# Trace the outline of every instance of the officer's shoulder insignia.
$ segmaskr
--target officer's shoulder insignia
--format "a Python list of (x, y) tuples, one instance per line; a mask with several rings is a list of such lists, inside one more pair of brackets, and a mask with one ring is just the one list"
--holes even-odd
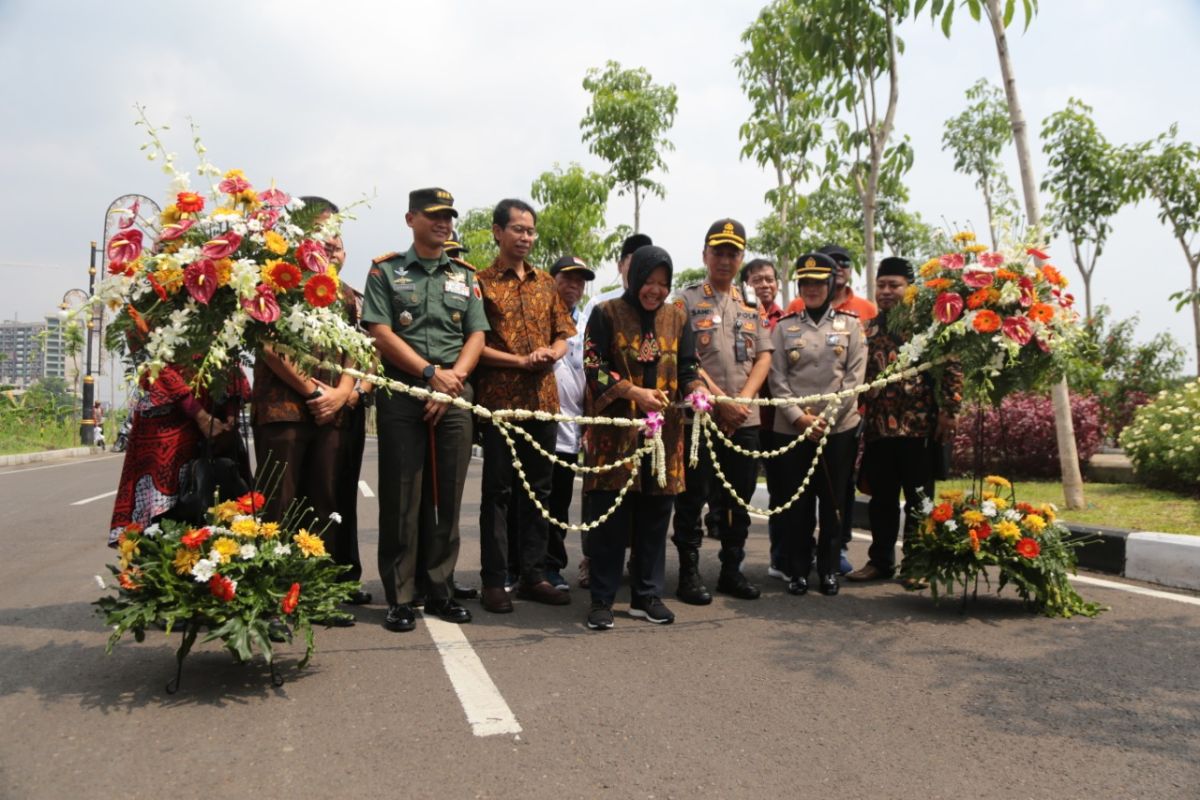
[(842, 315), (849, 316), (854, 318), (858, 318), (859, 314), (855, 311), (851, 309), (835, 309), (835, 313)]
[(392, 251), (376, 257), (372, 261), (373, 264), (379, 264), (385, 262), (404, 254)]
[(699, 289), (703, 284), (702, 282), (696, 282), (688, 284), (684, 287), (684, 291), (690, 291)]
[(785, 330), (790, 333), (795, 333), (800, 331), (803, 329), (801, 325), (793, 324), (785, 327)]
[(800, 317), (800, 311), (796, 310), (784, 314), (780, 319), (780, 321)]
[(684, 299), (681, 297), (676, 297), (673, 302), (676, 307), (681, 309), (685, 309), (686, 305)]
[(372, 276), (385, 277), (383, 272), (377, 267), (373, 267), (368, 271), (368, 276)]
[(454, 263), (465, 268), (473, 273), (477, 271), (476, 267), (468, 262), (458, 257), (450, 256), (450, 260)]

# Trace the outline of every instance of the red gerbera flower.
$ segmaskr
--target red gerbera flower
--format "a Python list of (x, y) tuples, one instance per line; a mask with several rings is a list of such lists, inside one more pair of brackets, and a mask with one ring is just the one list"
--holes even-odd
[(1036, 558), (1040, 553), (1040, 545), (1035, 539), (1028, 537), (1024, 537), (1016, 544), (1016, 551), (1022, 556), (1028, 559)]
[(177, 194), (176, 206), (179, 211), (186, 213), (193, 213), (198, 212), (203, 209), (205, 202), (204, 198), (200, 194), (193, 192), (181, 192)]
[(300, 583), (293, 583), (283, 599), (281, 601), (281, 609), (285, 615), (293, 613), (298, 603), (300, 595), (301, 587)]
[(257, 491), (252, 491), (238, 498), (236, 502), (240, 511), (245, 514), (255, 514), (265, 506), (265, 496)]
[(180, 544), (192, 550), (197, 550), (210, 538), (211, 532), (208, 527), (190, 530), (180, 537)]
[(326, 274), (315, 274), (305, 283), (304, 294), (306, 299), (312, 306), (320, 308), (331, 305), (337, 299), (337, 287), (333, 278)]

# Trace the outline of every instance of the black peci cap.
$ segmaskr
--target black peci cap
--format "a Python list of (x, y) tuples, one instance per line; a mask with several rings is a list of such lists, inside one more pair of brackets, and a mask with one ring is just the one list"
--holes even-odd
[(619, 260), (622, 260), (628, 256), (632, 255), (640, 247), (653, 244), (652, 239), (648, 235), (640, 233), (635, 233), (624, 240), (620, 253)]
[(875, 277), (894, 276), (904, 277), (911, 283), (915, 278), (914, 270), (910, 261), (902, 257), (890, 256), (881, 260)]

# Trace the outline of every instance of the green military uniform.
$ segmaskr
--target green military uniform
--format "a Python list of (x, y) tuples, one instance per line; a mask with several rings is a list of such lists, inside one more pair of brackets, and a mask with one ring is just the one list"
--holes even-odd
[[(398, 392), (381, 392), (377, 400), (379, 437), (379, 568), (389, 606), (413, 601), (418, 570), (426, 575), (430, 601), (448, 600), (451, 596), (451, 580), (459, 551), (458, 516), (472, 442), (472, 416), (467, 410), (450, 407), (432, 432), (436, 453), (438, 503), (435, 515), (432, 481), (424, 480), (425, 470), (432, 467), (429, 426), (423, 419), (425, 402)], [(489, 329), (473, 267), (443, 254), (437, 259), (423, 259), (411, 248), (405, 253), (390, 253), (375, 259), (366, 281), (363, 323), (384, 323), (431, 365), (452, 368), (468, 335)], [(408, 385), (426, 386), (422, 377), (408, 374), (384, 360), (385, 375)], [(471, 402), (474, 394), (468, 383), (460, 397)]]

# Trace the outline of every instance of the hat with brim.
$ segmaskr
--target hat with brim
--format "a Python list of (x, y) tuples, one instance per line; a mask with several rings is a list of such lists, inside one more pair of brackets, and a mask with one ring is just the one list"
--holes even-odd
[(452, 250), (464, 253), (469, 253), (470, 249), (461, 242), (461, 237), (458, 231), (454, 229), (449, 239), (444, 242), (444, 249), (448, 251)]
[(846, 249), (838, 245), (831, 244), (821, 248), (816, 252), (828, 256), (839, 266), (848, 267), (852, 266), (852, 256)]
[(568, 255), (560, 258), (550, 267), (549, 274), (554, 277), (560, 273), (578, 274), (588, 281), (594, 280), (595, 276), (594, 271), (581, 260), (573, 256)]
[(409, 212), (435, 213), (449, 210), (452, 216), (457, 217), (459, 212), (453, 208), (454, 197), (444, 189), (434, 187), (410, 191), (409, 199)]
[(829, 279), (837, 265), (831, 257), (819, 252), (801, 255), (796, 261), (793, 277), (796, 281), (811, 281), (824, 282)]
[(731, 245), (740, 250), (744, 250), (746, 246), (746, 232), (744, 227), (741, 223), (729, 218), (724, 218), (713, 223), (706, 234), (705, 243), (706, 247), (715, 247), (723, 245)]

